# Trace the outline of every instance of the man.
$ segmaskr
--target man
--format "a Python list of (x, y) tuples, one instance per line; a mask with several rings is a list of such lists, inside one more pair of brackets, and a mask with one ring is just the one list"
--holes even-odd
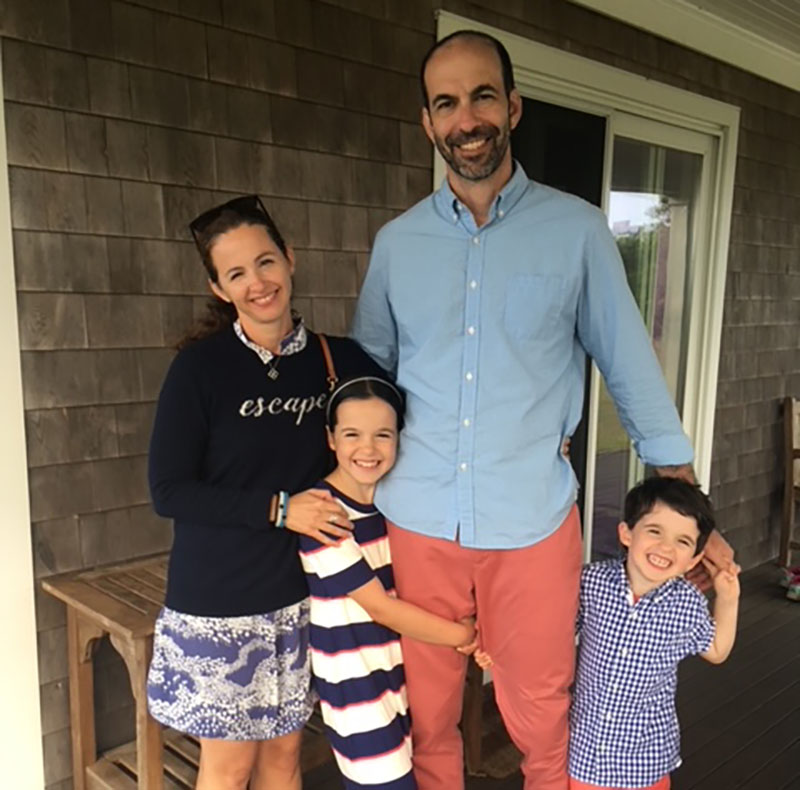
[[(395, 469), (380, 487), (375, 501), (387, 518), (399, 596), (454, 620), (476, 612), (482, 648), (492, 656), (495, 693), (507, 729), (522, 753), (526, 790), (565, 790), (568, 698), (574, 663), (574, 631), (581, 552), (575, 476), (560, 447), (581, 419), (586, 352), (596, 360), (641, 459), (666, 473), (691, 477), (692, 450), (669, 396), (603, 214), (581, 200), (532, 182), (511, 156), (509, 136), (523, 112), (507, 52), (498, 41), (482, 34), (462, 30), (435, 45), (422, 64), (423, 127), (446, 161), (447, 177), (440, 189), (379, 231), (354, 320), (353, 334), (384, 368), (394, 371), (408, 398), (408, 416)], [(459, 729), (465, 661), (457, 652), (403, 640), (413, 726), (415, 774), (421, 790), (458, 790), (464, 786)], [(729, 565), (731, 551), (718, 536), (709, 553)]]

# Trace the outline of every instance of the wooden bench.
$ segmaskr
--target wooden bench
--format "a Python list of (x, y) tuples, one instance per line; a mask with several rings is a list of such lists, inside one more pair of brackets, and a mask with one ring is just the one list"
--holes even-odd
[[(131, 562), (50, 577), (42, 581), (43, 589), (65, 603), (67, 610), (69, 681), (74, 790), (178, 790), (189, 790), (195, 786), (200, 746), (196, 739), (169, 730), (165, 731), (147, 714), (146, 679), (151, 656), (155, 620), (164, 600), (166, 580), (167, 555), (161, 554)], [(135, 703), (136, 740), (102, 755), (97, 754), (94, 710), (93, 655), (99, 640), (106, 634), (125, 662)], [(303, 744), (302, 765), (304, 771), (311, 770), (332, 758), (318, 714), (307, 725)]]

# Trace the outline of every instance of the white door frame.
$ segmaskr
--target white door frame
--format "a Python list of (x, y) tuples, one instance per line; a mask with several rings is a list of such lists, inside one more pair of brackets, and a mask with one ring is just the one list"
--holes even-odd
[[(437, 11), (437, 38), (441, 39), (457, 30), (472, 29), (494, 36), (507, 48), (514, 66), (516, 86), (524, 96), (603, 116), (607, 119), (604, 194), (605, 201), (610, 181), (611, 151), (616, 119), (623, 124), (622, 114), (696, 132), (715, 141), (711, 171), (712, 193), (706, 226), (708, 258), (701, 267), (703, 278), (693, 300), (691, 331), (696, 335), (691, 354), (692, 372), (688, 370), (683, 425), (695, 448), (695, 469), (699, 481), (705, 489), (709, 488), (723, 311), (740, 111), (738, 107), (683, 90), (536, 42), (445, 11)], [(587, 502), (593, 501), (595, 444), (597, 419), (596, 398), (590, 408), (585, 493)], [(434, 184), (438, 185), (444, 175), (444, 164), (437, 153), (434, 163)], [(591, 511), (586, 507), (584, 528), (591, 531)]]
[(44, 788), (42, 740), (37, 648), (31, 530), (20, 355), (17, 315), (17, 297), (14, 270), (10, 199), (2, 81), (2, 44), (0, 40), (0, 371), (0, 477), (2, 481), (3, 525), (3, 550), (0, 556), (0, 598), (4, 603), (2, 635), (5, 647), (0, 653), (0, 697), (4, 702), (5, 725), (0, 738), (0, 762), (3, 766), (3, 784), (11, 788)]

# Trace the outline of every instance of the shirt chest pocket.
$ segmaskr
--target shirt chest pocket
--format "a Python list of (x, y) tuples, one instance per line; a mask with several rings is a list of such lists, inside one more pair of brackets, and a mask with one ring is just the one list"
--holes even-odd
[(566, 287), (564, 279), (556, 275), (518, 274), (510, 276), (506, 287), (504, 317), (505, 328), (509, 335), (519, 340), (531, 340), (546, 334), (564, 308)]

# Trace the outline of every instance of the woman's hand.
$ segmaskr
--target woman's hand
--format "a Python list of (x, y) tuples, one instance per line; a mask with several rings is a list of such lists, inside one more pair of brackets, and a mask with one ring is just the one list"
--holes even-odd
[(351, 534), (353, 527), (345, 512), (328, 490), (310, 489), (289, 497), (285, 527), (297, 533), (307, 535), (326, 545), (334, 545)]

